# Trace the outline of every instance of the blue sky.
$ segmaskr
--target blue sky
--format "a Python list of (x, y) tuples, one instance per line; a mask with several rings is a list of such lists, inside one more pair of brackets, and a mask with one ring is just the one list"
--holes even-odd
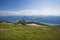
[[(28, 15), (33, 15), (34, 13), (36, 16), (38, 13), (39, 15), (47, 15), (48, 14), (48, 15), (60, 15), (60, 12), (59, 12), (60, 11), (60, 0), (0, 0), (0, 15), (3, 15), (4, 13), (6, 14), (6, 13), (10, 15), (16, 14), (15, 15), (19, 15), (22, 14), (22, 15), (25, 15), (26, 14), (27, 15), (28, 14)], [(31, 13), (31, 14), (28, 14), (28, 13)], [(5, 13), (5, 12), (7, 12)], [(53, 14), (52, 14), (53, 13)], [(55, 13), (55, 14), (54, 14)]]

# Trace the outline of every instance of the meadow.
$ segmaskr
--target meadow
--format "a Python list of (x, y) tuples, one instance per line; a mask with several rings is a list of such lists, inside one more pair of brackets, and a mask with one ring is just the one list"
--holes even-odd
[(0, 23), (0, 40), (60, 40), (60, 27), (54, 26), (48, 26), (44, 25), (36, 26), (25, 25), (21, 25), (15, 24), (17, 25), (5, 23)]

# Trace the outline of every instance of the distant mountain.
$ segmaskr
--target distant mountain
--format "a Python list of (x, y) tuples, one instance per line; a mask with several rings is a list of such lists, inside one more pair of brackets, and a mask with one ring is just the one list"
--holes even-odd
[(19, 20), (23, 20), (23, 19), (27, 21), (28, 22), (39, 22), (52, 24), (60, 24), (60, 16), (0, 16), (0, 21), (3, 20), (9, 21), (15, 23), (19, 21)]

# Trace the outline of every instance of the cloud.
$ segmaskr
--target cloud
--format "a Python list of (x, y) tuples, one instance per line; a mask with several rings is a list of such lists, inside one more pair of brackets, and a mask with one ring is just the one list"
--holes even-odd
[(33, 15), (42, 15), (46, 16), (51, 15), (56, 16), (60, 16), (60, 9), (44, 9), (40, 10), (27, 10), (15, 11), (0, 11), (0, 16), (8, 16), (13, 15), (11, 16), (19, 15), (17, 16), (22, 15), (30, 15), (28, 16)]
[(15, 12), (13, 11), (0, 11), (0, 16), (6, 16), (15, 15)]

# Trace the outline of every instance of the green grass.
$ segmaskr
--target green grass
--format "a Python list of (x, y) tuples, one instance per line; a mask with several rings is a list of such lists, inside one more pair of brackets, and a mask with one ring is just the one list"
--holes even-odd
[(60, 27), (47, 26), (43, 27), (45, 26), (41, 25), (42, 27), (31, 26), (25, 25), (15, 25), (3, 23), (0, 23), (0, 40), (60, 40)]

